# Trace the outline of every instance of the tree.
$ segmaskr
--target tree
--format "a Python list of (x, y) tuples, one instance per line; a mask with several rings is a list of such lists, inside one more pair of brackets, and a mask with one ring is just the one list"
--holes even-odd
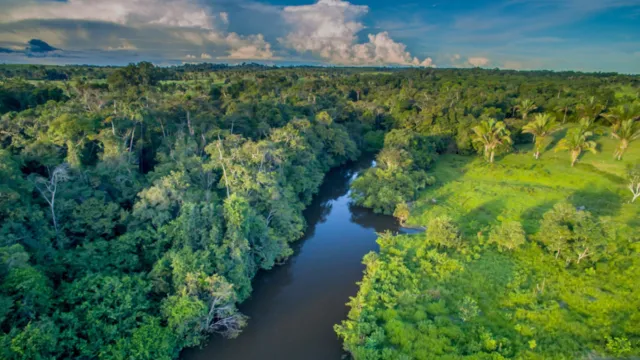
[(397, 204), (393, 216), (397, 218), (400, 222), (401, 226), (404, 226), (410, 215), (410, 211), (409, 207), (406, 202), (402, 202), (402, 203)]
[(525, 233), (520, 222), (514, 221), (510, 221), (506, 222), (503, 222), (500, 226), (493, 229), (489, 236), (489, 243), (493, 243), (497, 245), (500, 250), (506, 249), (510, 251), (517, 249), (520, 246), (525, 243), (526, 240)]
[(565, 259), (567, 263), (574, 262), (579, 265), (583, 260), (588, 259), (595, 261), (600, 254), (600, 250), (604, 242), (603, 227), (595, 221), (589, 212), (582, 211), (578, 210), (571, 204), (565, 202), (555, 205), (553, 209), (544, 214), (543, 218), (537, 238), (551, 251), (555, 253), (555, 257)]
[(614, 155), (617, 160), (621, 160), (624, 154), (628, 148), (630, 143), (636, 140), (640, 139), (640, 122), (636, 122), (632, 118), (621, 123), (618, 129), (613, 130), (612, 136), (619, 140), (619, 143)]
[(640, 196), (640, 164), (636, 164), (635, 167), (630, 168), (628, 172), (629, 184), (629, 190), (633, 193), (633, 197), (631, 202), (635, 202)]
[(577, 108), (579, 115), (580, 113), (580, 118), (588, 118), (592, 121), (595, 121), (601, 114), (604, 109), (603, 105), (599, 103), (595, 96), (590, 96), (586, 102), (578, 104), (576, 108)]
[(430, 220), (427, 226), (426, 236), (428, 241), (439, 246), (443, 246), (447, 248), (456, 248), (460, 246), (462, 242), (459, 231), (452, 219), (447, 216), (439, 216), (441, 217), (436, 217)]
[(549, 136), (554, 133), (560, 130), (560, 126), (556, 122), (554, 116), (547, 114), (536, 114), (535, 120), (524, 126), (522, 132), (534, 135), (535, 147), (534, 157), (539, 160), (540, 152), (544, 147)]
[(132, 359), (139, 360), (171, 360), (177, 358), (178, 353), (176, 349), (177, 346), (175, 336), (169, 328), (161, 325), (159, 319), (150, 317), (146, 320), (144, 324), (134, 330), (130, 336), (126, 336), (119, 339), (116, 344), (109, 347), (103, 352), (102, 358), (117, 360), (128, 360)]
[(473, 142), (481, 144), (483, 147), (483, 151), (485, 158), (487, 158), (490, 163), (493, 163), (496, 150), (501, 146), (512, 144), (512, 140), (510, 136), (510, 132), (506, 129), (504, 122), (500, 121), (499, 122), (494, 119), (481, 121), (481, 124), (473, 128), (474, 133), (472, 140)]
[(611, 125), (612, 129), (612, 137), (621, 128), (623, 123), (640, 119), (640, 106), (633, 104), (623, 104), (615, 107), (609, 110), (608, 113), (601, 115), (608, 120)]
[(523, 100), (515, 107), (521, 115), (523, 120), (527, 119), (528, 114), (534, 111), (538, 108), (530, 99), (527, 99)]
[(49, 205), (53, 224), (57, 235), (59, 229), (56, 217), (55, 202), (59, 184), (67, 181), (71, 179), (69, 172), (69, 168), (68, 164), (64, 163), (54, 168), (54, 169), (50, 174), (49, 179), (39, 176), (34, 176), (32, 180), (36, 188), (44, 199)]
[(198, 344), (203, 336), (212, 333), (218, 333), (229, 338), (237, 337), (240, 333), (242, 328), (246, 325), (247, 317), (238, 312), (235, 306), (236, 296), (232, 286), (222, 277), (217, 275), (207, 276), (201, 272), (196, 274), (192, 273), (187, 274), (186, 282), (182, 287), (180, 293), (171, 296), (164, 301), (162, 309), (163, 314), (168, 320), (168, 324), (176, 336), (181, 341), (183, 346), (192, 346)]
[(58, 145), (65, 146), (67, 151), (67, 157), (66, 162), (75, 167), (82, 165), (82, 153), (89, 137), (94, 132), (96, 125), (96, 120), (86, 116), (80, 116), (66, 113), (58, 117), (52, 121), (49, 127), (48, 134), (51, 140)]
[(569, 151), (571, 155), (571, 166), (574, 167), (582, 151), (588, 151), (593, 153), (597, 153), (597, 144), (593, 141), (587, 139), (592, 136), (592, 132), (581, 129), (572, 129), (558, 144), (555, 150), (556, 152), (561, 151)]

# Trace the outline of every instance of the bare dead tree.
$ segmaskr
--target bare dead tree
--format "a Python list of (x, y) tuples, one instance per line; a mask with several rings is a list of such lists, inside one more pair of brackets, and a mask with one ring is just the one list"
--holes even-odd
[(629, 190), (633, 193), (633, 197), (631, 201), (632, 203), (636, 201), (640, 196), (640, 175), (634, 175), (636, 176), (631, 175), (630, 178)]
[(47, 203), (49, 203), (53, 224), (57, 235), (58, 233), (58, 226), (55, 209), (55, 203), (58, 187), (60, 183), (70, 180), (69, 169), (69, 164), (63, 163), (55, 168), (50, 174), (49, 179), (39, 176), (35, 177), (33, 181), (36, 188)]
[(229, 338), (234, 338), (238, 336), (247, 322), (247, 317), (239, 312), (235, 306), (235, 295), (232, 285), (225, 281), (220, 281), (218, 277), (214, 276), (207, 279), (209, 290), (209, 311), (206, 320), (205, 328), (208, 332), (217, 333)]
[(192, 136), (194, 136), (195, 133), (192, 127), (190, 113), (190, 111), (187, 111), (187, 122), (189, 133)]
[(228, 179), (227, 174), (226, 167), (224, 163), (224, 158), (223, 156), (221, 147), (222, 141), (219, 134), (218, 133), (218, 138), (217, 147), (219, 155), (219, 159), (222, 167), (223, 169), (223, 174), (225, 182), (226, 187), (227, 197), (228, 199), (230, 196), (230, 192)]

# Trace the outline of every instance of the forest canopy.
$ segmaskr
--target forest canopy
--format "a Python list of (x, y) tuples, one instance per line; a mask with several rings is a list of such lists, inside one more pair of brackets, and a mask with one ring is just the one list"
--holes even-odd
[[(119, 67), (0, 65), (0, 359), (92, 358), (109, 359), (174, 359), (183, 348), (201, 346), (211, 334), (238, 337), (248, 320), (236, 307), (251, 296), (253, 276), (286, 261), (305, 229), (304, 211), (329, 170), (368, 153), (376, 153), (376, 164), (352, 184), (354, 202), (416, 225), (428, 225), (427, 234), (405, 237), (381, 236), (381, 253), (366, 256), (367, 271), (348, 321), (336, 329), (355, 359), (435, 358), (439, 357), (511, 358), (585, 355), (592, 352), (614, 356), (640, 355), (639, 296), (632, 282), (638, 275), (637, 203), (621, 205), (637, 197), (639, 77), (625, 75), (457, 69), (276, 68), (249, 64), (235, 67), (207, 64), (164, 68), (142, 63)], [(582, 178), (593, 150), (613, 165), (589, 172), (598, 183), (615, 189), (612, 202), (594, 200), (588, 212), (562, 201), (573, 194), (555, 188), (553, 206), (546, 204), (529, 217), (523, 212), (496, 225), (497, 214), (469, 218), (449, 210), (457, 205), (458, 188), (451, 189), (449, 204), (441, 192), (455, 185), (472, 194), (456, 177), (503, 171), (505, 176), (546, 169), (509, 163), (510, 156), (521, 156), (573, 170), (563, 177), (574, 182)], [(610, 308), (601, 317), (588, 298), (576, 299), (551, 281), (573, 282), (581, 289), (602, 291)], [(573, 321), (580, 334), (535, 336), (549, 329), (539, 324)], [(477, 277), (500, 268), (514, 269), (511, 277), (489, 278), (492, 294), (486, 295)], [(478, 166), (455, 168), (455, 163), (472, 161)], [(491, 296), (508, 290), (509, 298), (497, 299)], [(613, 203), (620, 213), (601, 211)], [(511, 327), (514, 318), (526, 320)]]

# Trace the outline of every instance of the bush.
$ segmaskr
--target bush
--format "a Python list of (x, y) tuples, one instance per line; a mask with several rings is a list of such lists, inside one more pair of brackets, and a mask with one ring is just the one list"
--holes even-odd
[(499, 226), (492, 230), (489, 236), (489, 243), (497, 245), (500, 251), (506, 250), (513, 251), (522, 245), (526, 240), (525, 233), (520, 223), (516, 221), (510, 221), (508, 222), (504, 222)]
[(426, 235), (429, 242), (449, 248), (455, 248), (461, 246), (461, 237), (458, 229), (451, 218), (447, 216), (440, 216), (429, 221), (427, 228)]

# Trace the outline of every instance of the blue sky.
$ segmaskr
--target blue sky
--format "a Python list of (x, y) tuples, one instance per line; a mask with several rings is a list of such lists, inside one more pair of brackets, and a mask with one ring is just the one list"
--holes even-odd
[[(399, 66), (474, 67), (600, 71), (615, 71), (625, 73), (640, 73), (640, 0), (423, 0), (107, 0), (0, 0), (0, 62), (122, 64), (134, 61), (148, 60), (163, 65), (191, 62), (237, 62), (252, 61), (273, 64), (382, 65)], [(43, 40), (59, 50), (35, 52), (25, 46), (31, 38)]]

